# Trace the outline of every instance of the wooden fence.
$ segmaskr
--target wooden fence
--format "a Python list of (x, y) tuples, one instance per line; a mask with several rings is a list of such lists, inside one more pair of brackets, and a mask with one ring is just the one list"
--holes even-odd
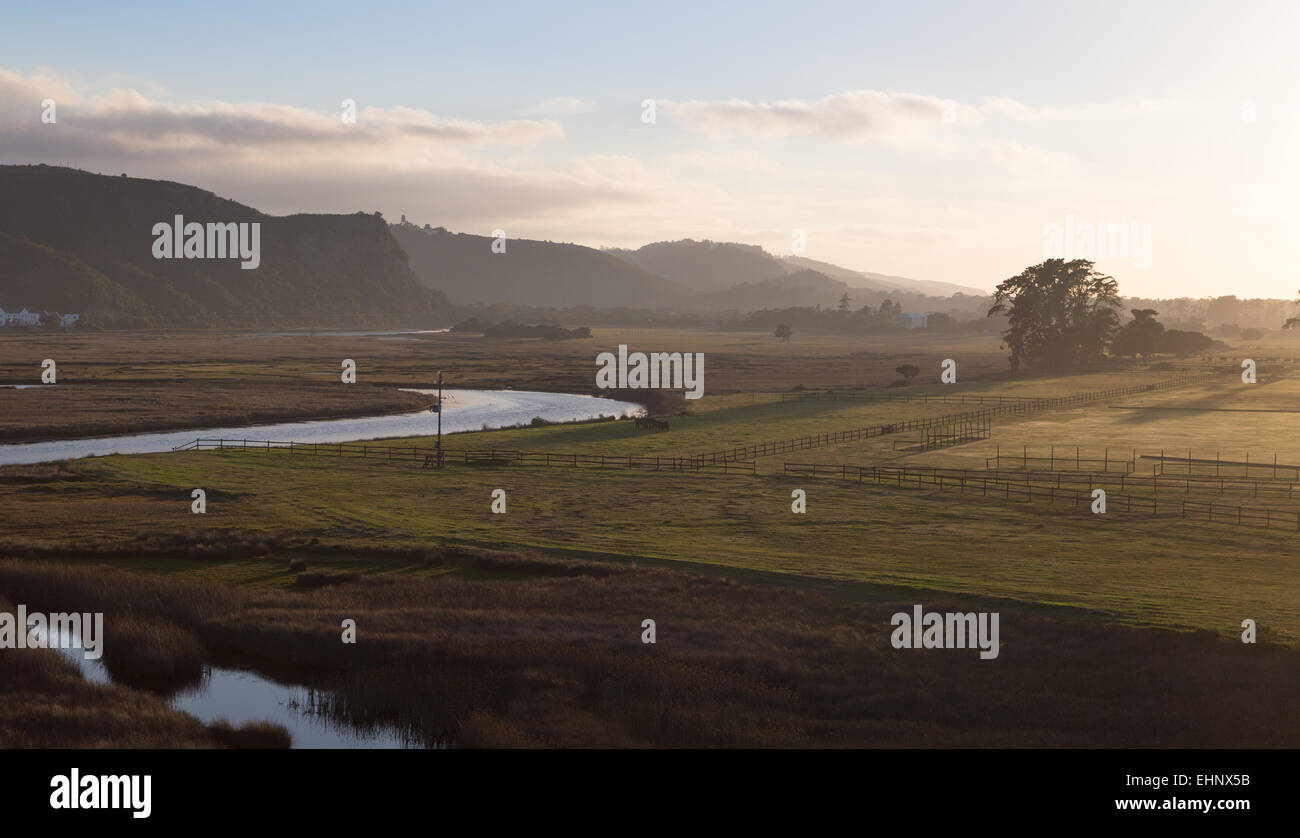
[[(756, 463), (744, 461), (701, 462), (687, 457), (623, 455), (544, 451), (530, 451), (491, 448), (478, 450), (442, 450), (443, 464), (480, 464), (489, 463), (547, 467), (635, 469), (653, 471), (702, 471), (756, 474)], [(396, 446), (365, 443), (306, 443), (286, 441), (211, 439), (199, 439), (171, 449), (176, 452), (210, 450), (252, 452), (281, 452), (293, 455), (327, 456), (392, 461), (418, 461), (425, 467), (437, 464), (437, 448), (414, 446)]]
[(955, 422), (923, 430), (919, 446), (920, 452), (942, 447), (949, 447), (991, 438), (991, 424), (987, 416), (978, 419)]
[(1155, 392), (1205, 382), (1220, 377), (1212, 373), (1175, 377), (1162, 381), (1057, 397), (1037, 398), (1022, 398), (973, 411), (887, 423), (847, 430), (752, 444), (691, 455), (695, 459), (705, 462), (714, 463), (729, 459), (746, 460), (804, 449), (830, 446), (887, 434), (930, 428), (965, 420), (990, 420), (999, 415), (1020, 414), (1083, 405), (1103, 400), (1148, 392)]
[[(941, 491), (977, 492), (984, 496), (1029, 503), (1033, 501), (1091, 506), (1092, 489), (1038, 485), (994, 476), (990, 473), (960, 469), (895, 466), (869, 466), (783, 463), (783, 475), (819, 479), (834, 479), (894, 486), (900, 489), (936, 487)], [(1154, 516), (1161, 514), (1246, 525), (1276, 526), (1300, 532), (1300, 512), (1176, 498), (1114, 493), (1107, 490), (1107, 506), (1109, 510), (1144, 513)]]

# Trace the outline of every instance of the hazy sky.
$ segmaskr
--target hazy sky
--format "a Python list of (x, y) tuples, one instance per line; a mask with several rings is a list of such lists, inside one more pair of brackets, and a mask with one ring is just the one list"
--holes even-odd
[[(1300, 248), (1300, 2), (1111, 2), (819, 3), (415, 3), (65, 3), (9, 5), (0, 32), (0, 162), (65, 162), (85, 169), (186, 181), (272, 213), (373, 211), (468, 232), (624, 246), (681, 238), (745, 241), (789, 254), (795, 229), (805, 231), (807, 256), (867, 270), (990, 288), (1045, 256), (1052, 232), (1111, 224), (1133, 233), (1126, 256), (1112, 239), (1096, 261), (1132, 296), (1295, 296)], [(355, 125), (340, 118), (344, 98), (358, 104)], [(56, 123), (41, 122), (45, 98), (56, 101)], [(645, 99), (656, 100), (655, 122), (642, 121)]]

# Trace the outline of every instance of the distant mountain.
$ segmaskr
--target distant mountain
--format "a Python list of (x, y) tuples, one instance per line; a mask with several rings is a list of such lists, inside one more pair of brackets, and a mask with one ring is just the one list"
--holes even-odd
[(587, 305), (599, 307), (636, 307), (653, 308), (671, 306), (688, 296), (677, 284), (605, 252), (574, 244), (507, 238), (504, 253), (492, 252), (492, 237), (450, 232), (444, 229), (403, 223), (392, 225), (393, 234), (409, 256), (411, 266), (426, 286), (442, 292), (457, 305), (505, 303), (552, 307)]
[(774, 309), (820, 305), (825, 308), (834, 308), (843, 294), (851, 290), (846, 283), (812, 270), (802, 270), (795, 273), (755, 282), (741, 283), (722, 290), (697, 296), (691, 303), (697, 308), (722, 311), (733, 310), (744, 312), (769, 308)]
[[(97, 175), (80, 170), (43, 166), (0, 166), (0, 308), (25, 307), (75, 312), (110, 325), (218, 325), (391, 323), (432, 325), (450, 322), (450, 306), (444, 296), (421, 285), (382, 218), (369, 214), (272, 216), (198, 188), (173, 182)], [(255, 269), (241, 269), (239, 258), (155, 258), (153, 226), (159, 222), (171, 223), (178, 214), (188, 223), (260, 223), (260, 262)]]
[(679, 241), (648, 244), (636, 250), (612, 249), (606, 251), (649, 272), (668, 278), (693, 293), (699, 294), (722, 290), (739, 284), (762, 281), (790, 273), (782, 262), (758, 246), (685, 239)]
[(924, 296), (947, 297), (957, 293), (987, 297), (989, 293), (976, 288), (938, 281), (918, 280), (850, 269), (801, 256), (778, 257), (755, 245), (685, 239), (678, 241), (652, 243), (637, 249), (610, 249), (606, 251), (646, 270), (672, 280), (697, 294), (708, 294), (748, 283), (761, 283), (779, 276), (810, 270), (844, 283), (848, 288), (876, 291), (901, 291)]
[(989, 292), (976, 288), (938, 281), (912, 279), (870, 272), (858, 271), (801, 256), (787, 256), (780, 259), (790, 271), (811, 269), (844, 282), (851, 287), (882, 291), (900, 290), (929, 296), (946, 297), (959, 293), (977, 296), (989, 296)]

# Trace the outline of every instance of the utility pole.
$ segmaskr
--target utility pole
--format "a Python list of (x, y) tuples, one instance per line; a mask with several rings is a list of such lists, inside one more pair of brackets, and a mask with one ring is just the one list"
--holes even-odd
[(441, 431), (442, 421), (443, 395), (443, 380), (442, 371), (438, 372), (438, 400), (437, 404), (438, 412), (436, 450), (437, 448), (437, 466), (440, 470), (443, 465), (443, 460), (444, 456), (441, 444), (442, 430)]

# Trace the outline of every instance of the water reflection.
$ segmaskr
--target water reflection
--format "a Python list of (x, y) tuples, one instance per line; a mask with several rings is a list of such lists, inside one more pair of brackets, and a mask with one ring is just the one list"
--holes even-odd
[[(199, 438), (214, 438), (329, 443), (436, 434), (438, 415), (424, 410), (394, 415), (213, 428), (19, 444), (0, 445), (0, 465), (37, 463), (92, 456), (165, 452)], [(550, 422), (569, 422), (608, 416), (638, 416), (644, 409), (638, 404), (584, 395), (510, 390), (445, 390), (447, 402), (442, 424), (444, 434), (525, 424), (538, 416)], [(437, 391), (411, 388), (412, 392), (432, 395)]]
[[(356, 749), (423, 748), (422, 739), (415, 730), (388, 725), (361, 725), (348, 721), (338, 695), (332, 691), (281, 682), (247, 670), (205, 666), (200, 683), (182, 689), (167, 700), (172, 707), (196, 717), (207, 724), (224, 718), (235, 727), (254, 721), (267, 721), (281, 725), (289, 732), (295, 749)], [(102, 660), (87, 660), (80, 639), (76, 635), (55, 633), (53, 647), (78, 667), (83, 677), (92, 683), (109, 684), (115, 682)], [(33, 631), (43, 642), (49, 639), (48, 633)]]

